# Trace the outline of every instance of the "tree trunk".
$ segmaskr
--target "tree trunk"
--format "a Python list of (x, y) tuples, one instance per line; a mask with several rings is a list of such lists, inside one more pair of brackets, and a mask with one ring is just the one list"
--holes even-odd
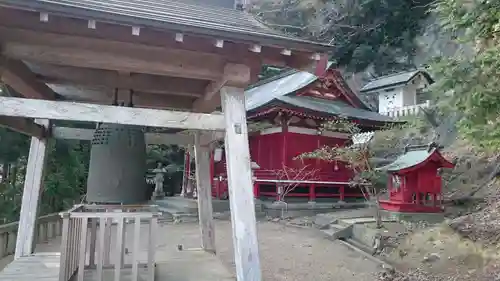
[(375, 216), (377, 230), (378, 229), (382, 228), (382, 216), (379, 203), (379, 195), (377, 194), (375, 198), (374, 206), (375, 210)]
[(2, 177), (1, 181), (4, 182), (8, 179), (9, 164), (6, 162), (4, 162), (2, 166)]

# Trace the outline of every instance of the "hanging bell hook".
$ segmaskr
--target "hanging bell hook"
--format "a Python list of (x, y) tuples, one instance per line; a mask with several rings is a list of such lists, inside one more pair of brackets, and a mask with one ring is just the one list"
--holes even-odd
[(113, 99), (112, 105), (117, 106), (118, 106), (118, 88), (115, 88)]
[(129, 100), (128, 107), (134, 107), (133, 100), (134, 91), (131, 89), (130, 88), (129, 96)]

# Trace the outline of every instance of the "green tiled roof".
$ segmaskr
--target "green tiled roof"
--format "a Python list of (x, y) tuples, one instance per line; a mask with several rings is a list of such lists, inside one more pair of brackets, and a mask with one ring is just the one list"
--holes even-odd
[(423, 162), (434, 153), (435, 149), (427, 150), (429, 149), (423, 149), (421, 150), (409, 151), (402, 155), (398, 157), (395, 161), (390, 164), (378, 169), (384, 171), (393, 172), (412, 167), (417, 165)]

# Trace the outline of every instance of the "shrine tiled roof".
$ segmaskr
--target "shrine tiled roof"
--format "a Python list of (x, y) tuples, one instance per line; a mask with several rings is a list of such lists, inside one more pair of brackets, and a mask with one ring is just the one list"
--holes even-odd
[(435, 149), (430, 150), (426, 149), (419, 150), (409, 151), (404, 154), (400, 156), (392, 163), (378, 169), (384, 171), (393, 172), (413, 167), (423, 162), (433, 154)]
[(308, 72), (303, 72), (294, 70), (290, 70), (254, 85), (245, 92), (246, 98), (246, 108), (250, 111), (258, 108), (272, 101), (277, 98), (293, 93), (309, 85), (318, 79), (318, 77)]
[(302, 39), (281, 33), (266, 26), (249, 13), (240, 10), (208, 5), (201, 1), (185, 0), (104, 0), (99, 1), (93, 0), (0, 0), (0, 6), (4, 6), (50, 13), (85, 19), (91, 18), (100, 21), (162, 29), (167, 29), (179, 32), (194, 33), (209, 36), (218, 36), (222, 39), (244, 40), (265, 45), (276, 45), (291, 48), (304, 49), (310, 51), (326, 52), (332, 47), (325, 44)]
[(428, 145), (419, 145), (409, 146), (405, 148), (405, 153), (400, 156), (393, 162), (385, 166), (378, 168), (377, 170), (385, 171), (390, 172), (395, 172), (411, 168), (416, 166), (424, 162), (432, 160), (440, 163), (441, 167), (449, 168), (453, 168), (454, 164), (445, 159), (438, 149), (440, 148), (436, 143), (432, 143)]
[[(251, 87), (245, 92), (246, 96), (246, 106), (248, 111), (255, 111), (271, 103), (284, 103), (293, 107), (306, 109), (325, 114), (349, 117), (366, 120), (384, 122), (394, 122), (396, 121), (392, 118), (367, 109), (354, 107), (344, 102), (304, 96), (294, 96), (298, 91), (318, 80), (318, 77), (310, 73), (293, 70), (289, 70), (269, 79), (262, 81)], [(328, 63), (328, 68), (332, 67), (332, 63)], [(354, 97), (358, 100), (360, 98)]]
[(342, 101), (334, 101), (317, 98), (313, 97), (303, 96), (283, 96), (276, 99), (280, 101), (297, 107), (334, 115), (339, 116), (364, 120), (384, 122), (393, 122), (396, 121), (392, 118), (372, 111), (361, 109), (356, 108)]
[(424, 75), (429, 81), (433, 81), (429, 74), (427, 72), (420, 70), (413, 70), (415, 71), (403, 72), (380, 77), (368, 83), (362, 87), (361, 92), (366, 92), (398, 85), (405, 84), (411, 81), (416, 75), (420, 73)]

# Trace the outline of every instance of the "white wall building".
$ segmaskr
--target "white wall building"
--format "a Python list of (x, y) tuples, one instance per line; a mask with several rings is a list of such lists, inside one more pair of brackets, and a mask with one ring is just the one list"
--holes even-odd
[(419, 112), (420, 108), (424, 108), (429, 106), (429, 102), (427, 93), (427, 89), (434, 81), (427, 72), (420, 70), (405, 72), (381, 77), (366, 84), (360, 91), (363, 95), (374, 95), (378, 96), (378, 105), (379, 113), (396, 117), (413, 115)]

